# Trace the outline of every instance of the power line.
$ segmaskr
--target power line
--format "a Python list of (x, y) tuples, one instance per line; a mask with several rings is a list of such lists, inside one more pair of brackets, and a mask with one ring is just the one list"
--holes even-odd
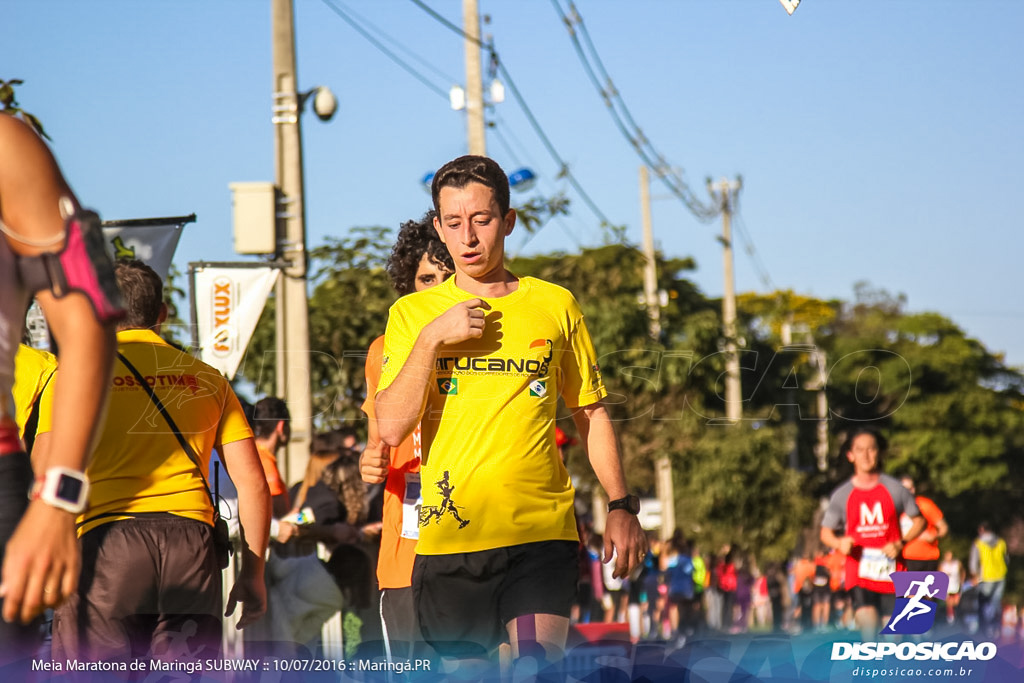
[[(510, 128), (505, 127), (503, 118), (496, 113), (494, 117), (494, 124), (491, 129), (494, 133), (496, 138), (517, 166), (522, 166), (524, 158), (528, 165), (537, 166), (526, 147), (521, 143)], [(542, 224), (537, 230), (526, 237), (512, 255), (514, 257), (520, 253), (552, 223), (557, 223), (573, 244), (578, 248), (582, 248), (582, 244), (576, 233), (586, 233), (589, 227), (575, 215), (571, 215), (578, 229), (572, 229), (565, 223), (563, 215), (556, 214)], [(558, 187), (547, 178), (542, 176), (540, 181), (546, 187), (543, 191), (551, 195), (564, 193), (564, 188)], [(507, 139), (505, 133), (509, 134)]]
[(420, 0), (410, 0), (436, 20), (460, 36), (464, 39), (472, 40), (482, 47), (486, 47), (482, 41), (465, 33), (462, 28), (451, 22)]
[(502, 145), (509, 156), (517, 167), (523, 166), (521, 159), (505, 136), (503, 130), (502, 121), (496, 116), (494, 120), (494, 125), (490, 127), (495, 136)]
[(400, 67), (419, 81), (428, 88), (446, 100), (449, 100), (449, 93), (444, 89), (434, 84), (412, 66), (405, 61), (386, 46), (355, 21), (345, 10), (333, 4), (331, 0), (323, 0), (324, 4), (347, 23), (375, 47)]
[(755, 246), (743, 219), (736, 206), (734, 214), (735, 223), (739, 233), (744, 243), (746, 252), (750, 258), (756, 272), (764, 287), (769, 291), (774, 291), (776, 288)]
[(546, 149), (558, 165), (558, 177), (565, 177), (580, 197), (601, 222), (609, 226), (613, 224), (586, 192), (572, 173), (568, 165), (554, 147), (529, 107), (511, 75), (499, 57), (492, 43), (486, 43), (465, 33), (462, 29), (439, 14), (421, 0), (410, 0), (436, 20), (465, 40), (471, 40), (488, 51), (491, 59), (503, 81), (523, 111), (532, 127)]
[(385, 31), (354, 11), (349, 7), (345, 7), (346, 12), (357, 20), (363, 25), (368, 27), (384, 40), (388, 42), (398, 50), (404, 53), (447, 83), (456, 83), (458, 79), (452, 77), (450, 74), (443, 71), (430, 61), (414, 52), (402, 42), (388, 35)]
[[(617, 88), (605, 69), (580, 15), (573, 2), (569, 1), (572, 18), (567, 15), (557, 0), (551, 0), (568, 31), (574, 48), (587, 74), (609, 111), (616, 126), (644, 162), (669, 189), (701, 221), (708, 222), (718, 214), (717, 208), (708, 206), (701, 202), (687, 185), (680, 174), (653, 145), (636, 123)], [(589, 55), (579, 40), (581, 34), (589, 49)]]

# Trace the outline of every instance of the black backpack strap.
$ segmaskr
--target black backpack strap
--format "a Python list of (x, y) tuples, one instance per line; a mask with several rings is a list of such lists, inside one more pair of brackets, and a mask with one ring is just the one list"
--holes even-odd
[(125, 365), (148, 395), (171, 429), (183, 450), (196, 466), (209, 496), (213, 507), (215, 522), (219, 517), (219, 510), (216, 499), (208, 484), (202, 467), (201, 460), (191, 445), (184, 437), (164, 405), (144, 377), (127, 359), (122, 353), (117, 352), (118, 359)]

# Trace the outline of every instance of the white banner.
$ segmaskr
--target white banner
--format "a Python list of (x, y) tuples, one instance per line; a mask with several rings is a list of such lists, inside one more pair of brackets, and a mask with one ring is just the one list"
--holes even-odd
[(201, 360), (222, 372), (228, 379), (232, 379), (240, 363), (269, 294), (275, 285), (279, 274), (278, 269), (269, 267), (233, 267), (196, 266), (194, 284), (197, 324)]
[(138, 259), (150, 266), (166, 282), (171, 263), (182, 232), (183, 222), (172, 222), (165, 224), (130, 225), (130, 221), (121, 226), (115, 222), (103, 225), (103, 235), (109, 251), (115, 261), (122, 259)]

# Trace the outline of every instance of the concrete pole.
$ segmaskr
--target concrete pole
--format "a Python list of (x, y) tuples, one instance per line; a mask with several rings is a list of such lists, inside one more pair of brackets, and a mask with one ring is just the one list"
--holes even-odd
[(466, 35), (465, 44), (466, 78), (466, 103), (468, 150), (469, 154), (485, 156), (486, 152), (484, 109), (481, 56), (480, 21), (477, 0), (463, 0), (463, 30)]
[[(657, 287), (657, 277), (651, 211), (650, 180), (648, 168), (643, 164), (639, 169), (639, 180), (643, 235), (643, 249), (645, 258), (644, 275), (644, 298), (650, 320), (650, 334), (653, 340), (658, 340), (661, 332), (660, 319), (660, 305)], [(661, 505), (661, 538), (668, 541), (675, 529), (674, 492), (671, 458), (667, 455), (662, 455), (655, 460), (655, 483), (656, 495)]]
[(658, 298), (656, 265), (651, 214), (650, 182), (648, 169), (644, 164), (639, 170), (640, 199), (642, 216), (643, 240), (643, 249), (645, 258), (644, 277), (644, 298), (650, 320), (649, 327), (651, 337), (655, 340), (659, 339), (661, 330), (660, 321), (660, 303)]
[[(788, 464), (790, 469), (797, 470), (799, 466), (799, 424), (798, 420), (799, 409), (796, 403), (798, 394), (794, 388), (786, 388), (785, 393), (787, 402), (786, 411), (786, 421), (793, 427), (794, 433), (793, 441), (790, 445)], [(790, 313), (787, 320), (781, 324), (781, 341), (783, 349), (793, 346), (793, 335), (792, 314)]]
[(670, 456), (660, 456), (655, 463), (655, 482), (656, 494), (661, 506), (661, 528), (660, 532), (662, 540), (670, 540), (675, 530), (674, 488), (672, 466)]
[(817, 368), (819, 373), (819, 384), (816, 394), (817, 418), (817, 439), (814, 450), (818, 470), (823, 472), (827, 470), (829, 445), (828, 440), (828, 430), (829, 410), (826, 391), (827, 381), (826, 353), (817, 347), (813, 353), (814, 364)]
[(276, 290), (277, 394), (287, 402), (291, 417), (291, 436), (281, 468), (286, 482), (295, 482), (303, 477), (308, 456), (312, 427), (307, 281), (307, 259), (304, 220), (304, 193), (300, 117), (301, 113), (297, 84), (292, 0), (272, 0), (273, 119), (275, 136), (275, 180), (279, 194), (276, 256), (289, 264), (283, 271)]
[(732, 196), (741, 189), (739, 182), (731, 182), (723, 179), (719, 181), (717, 197), (719, 201), (723, 220), (723, 273), (724, 279), (723, 302), (723, 331), (726, 341), (726, 385), (725, 389), (726, 417), (731, 422), (737, 422), (742, 419), (742, 395), (737, 343), (736, 308), (731, 228)]

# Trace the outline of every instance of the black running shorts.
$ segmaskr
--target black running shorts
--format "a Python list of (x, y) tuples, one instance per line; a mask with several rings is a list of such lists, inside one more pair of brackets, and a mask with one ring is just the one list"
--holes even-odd
[(892, 594), (884, 594), (869, 590), (860, 586), (856, 586), (849, 591), (851, 598), (852, 607), (856, 610), (862, 607), (874, 607), (878, 611), (879, 615), (884, 615), (891, 614), (895, 603), (895, 596)]
[(574, 541), (544, 541), (469, 553), (441, 555), (416, 555), (412, 580), (414, 599), (423, 637), (442, 657), (488, 657), (502, 642), (508, 642), (506, 624), (517, 617), (534, 614), (549, 614), (568, 618), (575, 598), (578, 578), (578, 543)]

